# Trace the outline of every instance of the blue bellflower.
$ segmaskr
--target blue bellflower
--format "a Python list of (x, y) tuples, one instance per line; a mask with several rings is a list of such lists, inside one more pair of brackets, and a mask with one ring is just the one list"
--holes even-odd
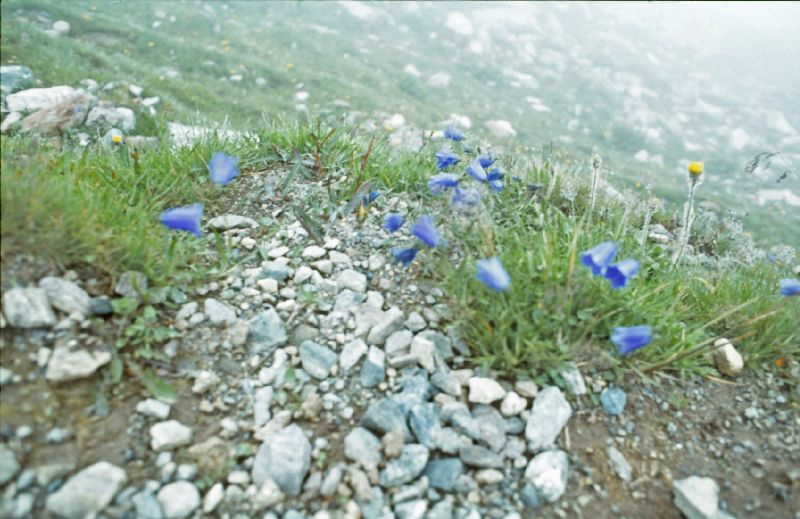
[(404, 267), (408, 267), (415, 258), (419, 250), (411, 246), (411, 248), (394, 248), (391, 252), (396, 262), (401, 263)]
[(487, 259), (477, 261), (477, 268), (476, 279), (481, 282), (490, 289), (496, 291), (504, 291), (510, 288), (511, 284), (511, 278), (505, 270), (500, 260), (496, 257), (492, 257)]
[(639, 269), (640, 265), (637, 260), (628, 258), (617, 263), (617, 264), (608, 266), (605, 273), (605, 277), (609, 280), (613, 289), (618, 289), (626, 286), (629, 280), (636, 275)]
[(436, 247), (440, 241), (440, 237), (432, 219), (429, 215), (422, 215), (412, 227), (412, 234), (431, 247)]
[(388, 232), (393, 233), (399, 229), (404, 223), (405, 219), (403, 215), (399, 213), (390, 213), (384, 218), (384, 222), (383, 226)]
[(427, 184), (432, 194), (436, 195), (440, 194), (457, 185), (460, 179), (460, 176), (452, 173), (439, 173), (439, 174), (432, 176), (429, 180)]
[(780, 288), (780, 292), (783, 296), (790, 297), (800, 295), (800, 280), (792, 278), (785, 278), (780, 280), (779, 281)]
[(503, 188), (503, 184), (502, 180), (504, 176), (502, 172), (497, 167), (487, 174), (487, 179), (489, 187), (492, 191), (497, 193), (502, 192)]
[(603, 273), (616, 255), (617, 251), (617, 246), (615, 242), (608, 241), (600, 244), (588, 251), (581, 253), (581, 264), (591, 269), (594, 277)]
[(470, 176), (474, 178), (480, 182), (487, 182), (487, 173), (478, 161), (476, 160), (467, 167), (466, 171)]
[(459, 131), (456, 127), (451, 126), (444, 130), (444, 136), (447, 138), (452, 140), (456, 142), (460, 142), (463, 138), (463, 133)]
[(451, 204), (460, 210), (465, 210), (478, 204), (480, 200), (480, 192), (475, 188), (464, 188), (456, 187), (451, 198)]
[(170, 229), (187, 231), (198, 237), (201, 237), (200, 222), (203, 212), (203, 204), (196, 203), (191, 205), (169, 209), (162, 212), (159, 219), (162, 224)]
[(368, 193), (362, 193), (361, 196), (361, 204), (365, 206), (366, 206), (372, 203), (379, 195), (379, 191), (372, 191), (367, 194)]
[(485, 169), (491, 166), (495, 161), (495, 159), (488, 155), (482, 155), (477, 158), (478, 163), (482, 166), (481, 167)]
[(443, 170), (456, 163), (460, 161), (459, 157), (446, 148), (447, 147), (443, 147), (435, 153), (435, 158), (437, 162), (437, 166), (439, 170)]
[(211, 181), (221, 186), (224, 186), (231, 182), (239, 173), (237, 166), (238, 162), (238, 158), (218, 152), (213, 154), (211, 159), (208, 164)]
[(628, 327), (616, 327), (611, 336), (611, 342), (617, 346), (621, 355), (627, 355), (643, 347), (652, 341), (652, 327), (645, 325)]

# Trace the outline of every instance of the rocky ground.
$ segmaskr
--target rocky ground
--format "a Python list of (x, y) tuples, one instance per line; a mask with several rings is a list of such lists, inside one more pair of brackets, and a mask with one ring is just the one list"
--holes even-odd
[[(622, 387), (608, 384), (606, 373), (589, 361), (563, 369), (564, 388), (498, 377), (471, 365), (468, 346), (450, 326), (446, 295), (413, 267), (405, 270), (392, 262), (381, 216), (409, 205), (405, 196), (384, 195), (362, 223), (352, 214), (332, 223), (318, 244), (275, 192), (286, 172), (277, 169), (241, 175), (226, 191), (225, 214), (212, 212), (204, 226), (221, 230), (230, 247), (230, 269), (206, 284), (142, 292), (147, 280), (129, 272), (114, 280), (92, 278), (92, 273), (64, 272), (3, 250), (2, 411), (0, 479), (3, 516), (123, 517), (406, 518), (623, 517), (642, 518), (800, 517), (800, 421), (797, 414), (797, 367), (790, 363), (779, 370), (748, 366), (738, 378), (678, 380), (662, 373), (648, 379), (632, 374)], [(158, 309), (158, 325), (170, 331), (156, 358), (141, 361), (174, 387), (176, 394), (152, 398), (129, 372), (115, 385), (108, 368), (121, 325), (109, 300), (142, 297)], [(298, 181), (287, 196), (296, 201), (322, 186)], [(210, 255), (215, 249), (213, 237), (207, 236)]]

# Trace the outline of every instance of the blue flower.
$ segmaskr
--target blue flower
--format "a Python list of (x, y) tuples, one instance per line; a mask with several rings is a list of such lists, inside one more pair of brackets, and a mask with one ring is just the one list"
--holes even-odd
[(429, 178), (428, 184), (427, 184), (432, 194), (436, 195), (440, 194), (457, 185), (460, 179), (460, 176), (452, 173), (440, 173)]
[(615, 242), (608, 241), (600, 244), (588, 251), (582, 253), (580, 258), (581, 264), (591, 269), (594, 277), (605, 272), (605, 270), (614, 258), (617, 252), (617, 246)]
[(208, 164), (211, 181), (219, 185), (224, 186), (231, 182), (239, 173), (237, 166), (238, 162), (238, 158), (218, 152), (213, 154), (211, 159)]
[(499, 168), (494, 168), (492, 171), (487, 174), (487, 179), (489, 182), (493, 181), (502, 180), (504, 177), (503, 173), (501, 172)]
[(780, 289), (780, 293), (784, 296), (788, 297), (800, 295), (800, 280), (792, 278), (785, 278), (780, 280), (779, 281)]
[(362, 193), (361, 196), (361, 205), (366, 206), (373, 202), (379, 195), (379, 191), (372, 191), (367, 194), (368, 193)]
[(392, 249), (391, 253), (394, 257), (395, 261), (402, 264), (403, 266), (408, 267), (415, 258), (418, 252), (418, 249), (413, 247), (404, 249), (398, 248)]
[(490, 289), (496, 291), (504, 291), (511, 287), (511, 279), (500, 261), (497, 257), (477, 261), (477, 268), (476, 279), (481, 282)]
[(405, 219), (403, 215), (398, 213), (389, 213), (384, 219), (384, 228), (391, 233), (393, 233), (399, 229), (404, 223)]
[(626, 286), (629, 280), (636, 275), (639, 269), (640, 265), (637, 260), (629, 258), (621, 261), (614, 265), (611, 265), (606, 269), (605, 276), (609, 281), (613, 289), (618, 289)]
[(652, 327), (645, 325), (628, 327), (616, 327), (611, 336), (611, 342), (617, 346), (621, 355), (628, 355), (648, 344), (652, 341)]
[(439, 244), (440, 238), (437, 230), (432, 219), (429, 215), (422, 215), (412, 227), (412, 234), (431, 247), (435, 247)]
[(481, 182), (487, 182), (487, 173), (478, 161), (476, 160), (467, 167), (466, 172), (472, 177)]
[(191, 205), (169, 209), (161, 213), (159, 219), (162, 224), (171, 229), (187, 231), (198, 237), (201, 237), (200, 222), (203, 212), (203, 204), (196, 203)]
[(477, 204), (480, 200), (480, 192), (475, 188), (464, 188), (456, 187), (451, 198), (451, 204), (458, 209), (467, 209)]
[(459, 157), (453, 153), (445, 147), (443, 147), (435, 153), (435, 157), (437, 162), (437, 166), (440, 171), (460, 161)]
[(489, 187), (493, 192), (497, 193), (502, 192), (503, 188), (503, 182), (500, 180), (490, 180), (488, 183)]
[(463, 135), (455, 126), (450, 126), (444, 132), (445, 137), (454, 141), (459, 142), (463, 139)]
[(490, 167), (495, 161), (495, 159), (488, 155), (482, 155), (477, 158), (477, 160), (483, 169)]

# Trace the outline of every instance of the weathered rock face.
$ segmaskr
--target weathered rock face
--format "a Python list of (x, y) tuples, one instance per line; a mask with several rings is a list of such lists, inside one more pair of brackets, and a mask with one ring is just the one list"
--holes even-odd
[(56, 516), (71, 519), (83, 519), (89, 517), (94, 517), (109, 504), (116, 493), (128, 481), (124, 470), (107, 462), (99, 462), (82, 470), (72, 477), (56, 492), (48, 497), (46, 504), (47, 509)]
[(6, 97), (6, 103), (7, 107), (10, 112), (33, 112), (44, 108), (48, 108), (64, 101), (73, 96), (76, 92), (73, 87), (63, 85), (46, 88), (36, 88), (24, 90), (11, 94)]
[(95, 100), (91, 95), (79, 93), (55, 104), (38, 110), (22, 120), (21, 125), (21, 131), (36, 133), (44, 135), (58, 135), (72, 128), (80, 126), (86, 118), (86, 114)]

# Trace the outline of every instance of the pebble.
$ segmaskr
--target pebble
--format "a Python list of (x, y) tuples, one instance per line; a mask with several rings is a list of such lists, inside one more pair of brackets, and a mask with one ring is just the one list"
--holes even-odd
[(154, 424), (150, 429), (151, 443), (151, 448), (155, 451), (160, 451), (171, 450), (177, 447), (191, 443), (192, 437), (192, 430), (188, 427), (175, 420), (169, 420)]
[(3, 313), (9, 325), (20, 328), (32, 328), (51, 327), (56, 324), (56, 317), (52, 310), (45, 290), (38, 288), (13, 288), (3, 293)]
[(507, 417), (519, 415), (527, 406), (527, 400), (519, 395), (514, 391), (510, 391), (505, 395), (501, 404), (501, 413)]
[(248, 330), (247, 341), (249, 345), (251, 355), (257, 353), (270, 355), (275, 349), (287, 344), (288, 339), (287, 332), (283, 321), (275, 309), (271, 308), (262, 312), (248, 321)]
[(342, 350), (339, 356), (339, 363), (342, 370), (346, 372), (352, 369), (367, 352), (368, 348), (365, 342), (361, 339), (356, 339), (347, 343)]
[(199, 492), (195, 485), (186, 481), (179, 481), (165, 485), (158, 491), (157, 498), (162, 508), (165, 519), (180, 519), (188, 517), (201, 505), (201, 497)]
[(207, 492), (203, 499), (203, 513), (209, 514), (213, 512), (221, 502), (224, 496), (224, 488), (222, 483), (217, 482)]
[(226, 304), (219, 301), (213, 298), (207, 298), (204, 303), (204, 313), (210, 322), (214, 325), (232, 325), (236, 323), (237, 317), (235, 309)]
[(48, 382), (59, 383), (71, 381), (91, 376), (100, 367), (111, 362), (112, 356), (110, 352), (102, 350), (98, 351), (90, 351), (82, 349), (75, 349), (69, 344), (57, 344), (48, 364), (45, 376)]
[(55, 308), (69, 314), (76, 312), (86, 316), (90, 314), (90, 296), (80, 287), (76, 283), (56, 277), (45, 277), (39, 281), (39, 287), (44, 290), (51, 305)]
[(600, 395), (600, 402), (603, 410), (606, 414), (614, 416), (619, 415), (623, 412), (627, 401), (627, 396), (625, 392), (622, 388), (614, 386), (604, 388)]
[(4, 444), (0, 443), (0, 486), (11, 480), (17, 473), (21, 469), (16, 457), (15, 453)]
[(563, 395), (560, 389), (554, 386), (548, 386), (541, 390), (536, 397), (526, 424), (525, 435), (529, 443), (529, 449), (534, 452), (549, 446), (553, 444), (572, 414), (572, 408)]
[(46, 507), (52, 514), (63, 517), (74, 518), (94, 517), (110, 503), (114, 496), (128, 480), (125, 471), (121, 468), (104, 461), (102, 461), (85, 468), (73, 476), (57, 491), (49, 496), (46, 501)]
[(382, 435), (390, 432), (399, 431), (403, 438), (411, 438), (411, 433), (407, 426), (405, 414), (398, 404), (393, 399), (383, 398), (372, 403), (362, 417), (360, 422), (362, 426), (371, 431)]
[(719, 509), (719, 500), (718, 496), (719, 488), (715, 480), (707, 477), (691, 476), (684, 479), (673, 481), (672, 487), (675, 495), (674, 504), (688, 519), (722, 519), (731, 517)]
[(401, 329), (405, 320), (403, 312), (395, 307), (393, 307), (382, 313), (370, 330), (366, 340), (368, 344), (381, 346), (392, 333)]
[(469, 378), (469, 402), (476, 403), (488, 404), (501, 399), (506, 395), (506, 391), (502, 387), (496, 380), (490, 378), (476, 377)]
[(254, 220), (250, 218), (237, 215), (227, 214), (225, 215), (218, 216), (208, 221), (208, 226), (216, 230), (224, 230), (254, 228), (258, 227), (258, 223)]
[(744, 366), (744, 362), (742, 356), (728, 339), (722, 338), (715, 341), (712, 357), (718, 370), (725, 375), (733, 377), (739, 374), (742, 370)]
[(559, 373), (564, 380), (570, 393), (577, 396), (586, 394), (587, 390), (584, 379), (577, 366), (574, 362), (568, 362), (563, 369)]
[(383, 350), (376, 346), (370, 346), (368, 354), (361, 371), (360, 380), (362, 387), (367, 388), (374, 387), (384, 380), (385, 376), (385, 354)]
[(268, 436), (259, 449), (254, 460), (252, 470), (252, 478), (256, 485), (261, 485), (268, 479), (273, 480), (283, 493), (292, 496), (298, 495), (302, 488), (302, 483), (311, 465), (311, 445), (299, 426), (292, 424)]
[(630, 482), (632, 478), (632, 468), (622, 453), (612, 445), (607, 448), (606, 451), (608, 461), (611, 467), (618, 476), (625, 482)]
[(372, 467), (376, 467), (382, 462), (381, 447), (381, 441), (374, 435), (366, 429), (360, 427), (356, 427), (344, 438), (344, 453), (346, 458), (359, 463), (366, 468)]
[(135, 508), (137, 517), (152, 519), (162, 519), (164, 516), (159, 502), (155, 495), (150, 490), (144, 490), (135, 494), (130, 498)]
[(365, 293), (367, 288), (367, 279), (365, 275), (352, 269), (346, 269), (339, 273), (336, 279), (337, 287), (339, 291), (346, 289), (356, 293)]
[(380, 474), (380, 484), (384, 487), (396, 487), (414, 480), (422, 473), (428, 463), (429, 453), (429, 449), (423, 445), (417, 444), (409, 444), (403, 446), (401, 453), (399, 458), (387, 462), (385, 468)]
[(300, 345), (299, 352), (303, 368), (309, 375), (319, 379), (323, 379), (327, 377), (334, 366), (337, 362), (338, 358), (337, 354), (329, 348), (318, 344), (312, 341), (305, 341)]
[(307, 259), (319, 259), (325, 256), (327, 253), (326, 249), (323, 248), (316, 245), (312, 245), (307, 247), (303, 250), (301, 254), (302, 258)]
[(559, 450), (541, 452), (531, 460), (525, 472), (525, 478), (529, 483), (535, 487), (540, 497), (547, 501), (552, 503), (560, 498), (566, 488), (568, 472), (568, 460), (566, 452)]
[(538, 388), (535, 382), (530, 380), (522, 380), (515, 383), (514, 390), (520, 395), (527, 398), (535, 398), (538, 393)]
[(471, 467), (482, 468), (497, 468), (499, 469), (503, 467), (503, 460), (502, 456), (484, 447), (473, 445), (464, 445), (459, 450), (459, 457), (464, 464)]

